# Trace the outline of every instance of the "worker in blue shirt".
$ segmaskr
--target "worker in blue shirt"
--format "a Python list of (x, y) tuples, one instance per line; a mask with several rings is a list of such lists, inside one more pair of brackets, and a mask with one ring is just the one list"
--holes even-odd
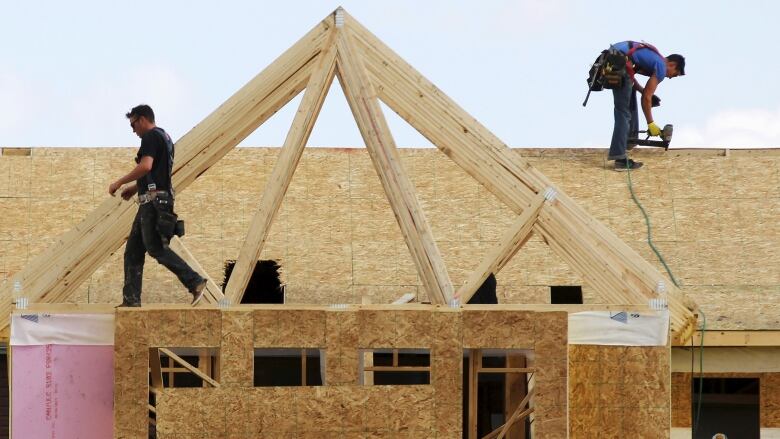
[[(614, 105), (614, 126), (608, 159), (615, 161), (615, 170), (633, 170), (641, 167), (643, 163), (631, 160), (627, 156), (629, 134), (637, 135), (638, 131), (638, 124), (636, 96), (635, 91), (641, 92), (641, 107), (648, 125), (647, 131), (650, 136), (658, 136), (662, 133), (659, 124), (655, 123), (652, 113), (652, 107), (660, 105), (660, 100), (654, 94), (659, 83), (665, 79), (684, 75), (685, 59), (682, 55), (673, 54), (666, 57), (662, 56), (656, 48), (649, 44), (630, 41), (624, 41), (612, 45), (610, 49), (618, 51), (627, 56), (628, 60), (626, 71), (622, 86), (613, 89)], [(635, 78), (636, 73), (649, 77), (645, 85), (641, 86)]]

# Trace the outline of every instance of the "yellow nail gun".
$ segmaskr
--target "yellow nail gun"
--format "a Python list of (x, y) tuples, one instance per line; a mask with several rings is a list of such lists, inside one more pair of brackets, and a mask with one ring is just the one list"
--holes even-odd
[[(669, 145), (671, 141), (673, 133), (673, 124), (666, 124), (663, 128), (660, 135), (661, 140), (649, 140), (650, 134), (645, 139), (633, 138), (628, 138), (628, 145), (639, 145), (657, 147), (662, 147), (668, 150)], [(647, 133), (647, 131), (639, 131), (639, 133)]]

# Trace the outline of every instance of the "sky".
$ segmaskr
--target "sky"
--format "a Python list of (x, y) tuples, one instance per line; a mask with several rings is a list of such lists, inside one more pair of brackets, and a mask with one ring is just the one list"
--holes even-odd
[[(728, 148), (780, 147), (780, 89), (775, 78), (780, 70), (780, 58), (775, 54), (779, 36), (772, 31), (780, 14), (780, 2), (767, 0), (722, 1), (496, 0), (468, 1), (451, 0), (233, 1), (67, 1), (0, 1), (0, 146), (79, 146), (136, 146), (138, 142), (123, 114), (136, 104), (147, 103), (155, 109), (158, 124), (179, 139), (333, 10), (341, 6), (508, 145), (515, 147), (608, 147), (612, 129), (612, 100), (610, 91), (593, 94), (587, 107), (582, 108), (589, 65), (608, 44), (629, 39), (653, 43), (663, 54), (680, 53), (686, 57), (686, 77), (664, 80), (657, 89), (663, 105), (653, 110), (657, 124), (674, 123), (673, 148), (695, 147)], [(364, 145), (342, 93), (335, 81), (309, 141), (310, 146), (360, 147)], [(243, 141), (241, 146), (278, 146), (283, 143), (300, 96)], [(386, 107), (385, 113), (398, 146), (427, 147), (430, 143)]]

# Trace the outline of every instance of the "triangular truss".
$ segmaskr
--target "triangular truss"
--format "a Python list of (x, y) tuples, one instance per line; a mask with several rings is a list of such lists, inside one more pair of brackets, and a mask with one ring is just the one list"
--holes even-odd
[[(489, 274), (499, 271), (535, 232), (539, 234), (554, 252), (578, 272), (604, 298), (613, 304), (645, 304), (658, 297), (659, 286), (664, 286), (675, 340), (684, 342), (694, 330), (695, 318), (691, 308), (684, 305), (681, 293), (651, 265), (571, 199), (554, 187), (550, 180), (509, 148), (349, 15), (341, 7), (325, 19), (176, 143), (177, 155), (173, 177), (174, 186), (180, 192), (304, 89), (305, 93), (265, 189), (224, 294), (210, 283), (207, 301), (213, 303), (225, 298), (234, 303), (239, 302), (335, 75), (337, 75), (431, 303), (446, 304), (456, 297), (465, 303)], [(461, 288), (455, 292), (429, 226), (404, 169), (380, 105), (380, 99), (480, 183), (520, 216)], [(11, 304), (11, 287), (17, 279), (23, 283), (26, 295), (35, 302), (63, 303), (125, 240), (135, 213), (135, 204), (110, 197), (74, 228), (18, 272), (2, 291), (2, 327), (7, 327)], [(175, 243), (179, 253), (185, 252), (190, 262), (194, 260), (180, 241)]]

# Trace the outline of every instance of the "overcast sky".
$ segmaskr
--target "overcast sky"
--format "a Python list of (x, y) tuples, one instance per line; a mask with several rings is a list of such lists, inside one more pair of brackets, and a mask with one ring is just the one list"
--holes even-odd
[[(780, 147), (780, 98), (777, 20), (780, 15), (780, 2), (767, 0), (719, 1), (493, 0), (471, 1), (293, 1), (67, 1), (0, 1), (0, 146), (137, 146), (123, 113), (138, 103), (148, 103), (156, 110), (158, 123), (178, 139), (341, 4), (347, 11), (511, 147), (607, 147), (612, 132), (611, 92), (594, 93), (587, 108), (581, 107), (589, 63), (610, 43), (628, 39), (652, 42), (663, 54), (682, 53), (687, 58), (686, 76), (662, 82), (657, 93), (664, 102), (654, 113), (658, 124), (675, 124), (674, 147)], [(308, 144), (315, 146), (363, 146), (340, 88), (335, 83)], [(278, 146), (283, 142), (300, 96), (243, 142), (244, 146)], [(429, 143), (390, 111), (387, 115), (398, 146), (425, 146)]]

